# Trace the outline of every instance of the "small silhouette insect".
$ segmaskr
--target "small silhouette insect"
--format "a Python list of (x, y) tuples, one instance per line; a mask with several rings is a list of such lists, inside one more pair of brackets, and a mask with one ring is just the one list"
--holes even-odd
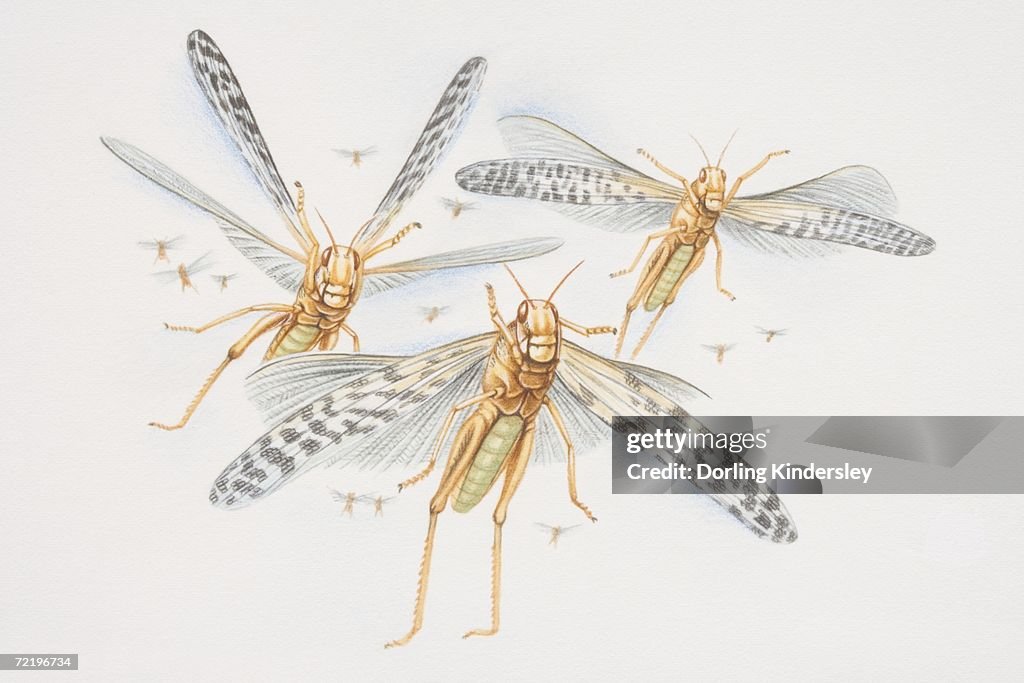
[(157, 239), (138, 242), (138, 246), (148, 250), (152, 250), (156, 252), (156, 256), (153, 263), (155, 264), (161, 260), (170, 263), (168, 252), (180, 244), (184, 238), (183, 234), (172, 238)]
[(452, 216), (452, 219), (458, 218), (463, 211), (473, 210), (477, 208), (477, 203), (473, 202), (465, 202), (455, 198), (441, 198), (440, 202), (445, 209), (451, 212)]
[(771, 342), (774, 337), (778, 336), (782, 336), (786, 334), (787, 329), (768, 329), (761, 327), (756, 327), (758, 333), (766, 337), (765, 342)]
[(735, 347), (735, 344), (721, 344), (709, 345), (702, 345), (704, 348), (716, 353), (716, 359), (719, 365), (723, 363), (725, 353)]
[(448, 306), (439, 307), (435, 306), (433, 307), (420, 307), (420, 311), (424, 315), (424, 319), (427, 323), (431, 323), (449, 310)]
[(224, 291), (228, 286), (228, 282), (238, 277), (236, 273), (231, 273), (229, 274), (225, 274), (211, 275), (211, 277), (214, 281), (219, 283), (220, 287), (220, 291)]
[(329, 487), (328, 488), (331, 492), (332, 498), (336, 501), (344, 504), (341, 514), (346, 514), (351, 518), (353, 515), (354, 504), (359, 498), (356, 493), (352, 492), (343, 493)]
[(172, 270), (166, 270), (153, 273), (153, 276), (163, 283), (168, 283), (178, 280), (181, 285), (182, 293), (189, 287), (194, 290), (198, 295), (198, 291), (191, 279), (198, 273), (211, 267), (213, 264), (209, 257), (211, 252), (208, 252), (191, 263), (187, 265), (183, 262), (179, 264), (177, 268)]
[(385, 497), (377, 494), (366, 494), (357, 498), (357, 502), (360, 502), (374, 505), (374, 517), (383, 517), (383, 508), (384, 504), (394, 500), (396, 496)]
[(375, 154), (377, 150), (375, 146), (371, 146), (364, 149), (340, 149), (336, 148), (332, 150), (340, 156), (351, 160), (350, 166), (361, 167), (363, 158)]
[(569, 531), (581, 526), (580, 524), (565, 527), (557, 525), (553, 526), (538, 522), (537, 521), (536, 525), (544, 530), (550, 535), (550, 539), (547, 545), (552, 545), (557, 550), (558, 541), (559, 537)]

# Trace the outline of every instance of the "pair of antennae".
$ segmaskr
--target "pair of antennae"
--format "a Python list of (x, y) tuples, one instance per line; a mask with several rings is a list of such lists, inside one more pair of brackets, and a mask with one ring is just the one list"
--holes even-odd
[[(550, 304), (555, 294), (571, 275), (585, 262), (581, 260), (560, 280), (545, 301), (546, 304)], [(503, 264), (504, 266), (527, 301), (532, 301), (532, 299), (511, 269), (507, 264)]]
[[(739, 129), (736, 129), (730, 137), (726, 144), (723, 148), (717, 162), (713, 165), (716, 167), (720, 166), (725, 153)], [(712, 165), (704, 149), (699, 141), (691, 134), (689, 135), (697, 145), (705, 159), (705, 160), (710, 168)]]

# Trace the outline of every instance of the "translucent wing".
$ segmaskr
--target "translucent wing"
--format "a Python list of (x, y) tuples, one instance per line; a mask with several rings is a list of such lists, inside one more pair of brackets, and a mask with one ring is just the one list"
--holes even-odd
[[(243, 507), (275, 491), (287, 482), (319, 465), (338, 463), (363, 467), (386, 467), (398, 462), (418, 460), (430, 452), (430, 434), (440, 429), (444, 414), (459, 400), (478, 390), (481, 371), (494, 338), (493, 333), (456, 341), (415, 356), (406, 357), (358, 376), (294, 410), (227, 466), (216, 479), (210, 491), (211, 504), (224, 508)], [(359, 362), (360, 355), (320, 354), (334, 359), (324, 369), (325, 382), (330, 382), (331, 371), (344, 371), (348, 359)]]
[(179, 235), (164, 241), (165, 247), (169, 249), (170, 248), (174, 247), (184, 240), (184, 235)]
[(550, 121), (530, 116), (511, 116), (499, 120), (499, 126), (506, 143), (517, 158), (479, 162), (461, 169), (456, 175), (457, 184), (469, 191), (499, 196), (527, 198), (547, 202), (549, 206), (583, 222), (611, 231), (624, 232), (667, 226), (676, 203), (682, 198), (684, 190), (655, 179), (607, 155), (585, 141)]
[(452, 269), (482, 266), (531, 258), (548, 253), (562, 246), (563, 240), (556, 238), (525, 238), (452, 251), (367, 269), (364, 279), (362, 296), (369, 296), (410, 283), (429, 275)]
[(298, 222), (292, 198), (281, 178), (268, 147), (240, 85), (225, 57), (211, 37), (201, 30), (195, 30), (187, 38), (187, 53), (197, 82), (210, 105), (236, 145), (259, 184), (278, 210), (293, 234), (300, 235), (297, 229)]
[(188, 265), (186, 269), (189, 275), (193, 275), (203, 271), (213, 266), (214, 264), (211, 256), (212, 252), (207, 252)]
[(719, 220), (718, 229), (722, 234), (766, 251), (791, 255), (821, 254), (820, 242), (855, 246), (894, 255), (915, 256), (931, 253), (935, 246), (935, 240), (890, 218), (896, 209), (896, 200), (887, 182), (876, 170), (864, 166), (849, 166), (801, 184), (769, 193), (737, 198), (731, 201)]
[(214, 217), (222, 231), (236, 248), (257, 267), (289, 291), (296, 291), (301, 283), (304, 271), (301, 255), (277, 243), (216, 200), (198, 188), (185, 178), (152, 156), (132, 145), (113, 138), (101, 137), (101, 142), (116, 156), (133, 169), (153, 182)]
[(368, 156), (376, 153), (376, 146), (371, 146), (361, 150), (357, 150), (361, 156)]
[(395, 363), (404, 357), (398, 356), (355, 355), (336, 353), (321, 353), (314, 352), (290, 355), (261, 366), (246, 379), (245, 388), (249, 400), (255, 404), (268, 424), (272, 426), (282, 418), (319, 397), (332, 392), (359, 376)]
[(486, 70), (486, 61), (479, 56), (466, 62), (448, 85), (409, 156), (387, 193), (377, 208), (372, 219), (359, 232), (354, 240), (357, 250), (362, 251), (369, 249), (377, 242), (406, 202), (419, 188), (438, 162), (442, 159), (450, 143), (456, 138), (475, 102)]
[[(565, 379), (558, 374), (549, 394), (561, 414), (578, 454), (589, 451), (611, 437), (610, 425), (579, 401)], [(614, 361), (614, 376), (632, 384), (645, 383), (681, 405), (702, 396), (708, 397), (702, 390), (670, 374), (644, 366), (624, 362)], [(566, 446), (549, 413), (545, 410), (539, 415), (533, 461), (541, 463), (557, 463), (566, 461)], [(613, 363), (598, 356), (593, 356), (602, 364)]]
[(151, 274), (156, 280), (163, 284), (167, 284), (173, 282), (178, 281), (179, 277), (177, 270), (162, 270)]
[[(602, 358), (564, 339), (558, 373), (577, 401), (610, 426), (615, 415), (637, 416), (642, 423), (646, 416), (672, 416), (682, 421), (687, 428), (698, 433), (707, 432), (706, 428), (673, 400), (646, 382), (631, 368), (622, 368), (622, 364)], [(778, 542), (791, 542), (798, 537), (793, 520), (777, 495), (769, 487), (745, 481), (728, 480), (712, 489), (711, 485), (720, 483), (695, 480), (693, 484), (709, 495), (756, 535)], [(700, 462), (728, 466), (739, 457), (724, 450), (700, 447), (679, 454), (687, 466), (695, 468)], [(691, 386), (677, 379), (681, 389)]]
[(539, 117), (524, 115), (514, 115), (500, 118), (497, 125), (505, 143), (511, 153), (518, 157), (531, 158), (555, 158), (584, 165), (618, 169), (627, 175), (644, 178), (651, 182), (658, 182), (624, 163), (608, 155), (589, 143), (555, 123)]

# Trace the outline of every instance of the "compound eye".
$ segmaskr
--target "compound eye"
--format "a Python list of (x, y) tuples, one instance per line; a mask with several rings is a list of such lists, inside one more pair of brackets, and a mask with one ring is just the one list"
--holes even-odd
[(726, 175), (725, 171), (721, 171), (721, 176), (723, 183), (726, 179)]
[(699, 180), (703, 183), (707, 181), (707, 174), (706, 169), (702, 169), (699, 176)]
[(528, 306), (525, 301), (520, 304), (517, 314), (518, 321), (524, 322), (528, 319)]

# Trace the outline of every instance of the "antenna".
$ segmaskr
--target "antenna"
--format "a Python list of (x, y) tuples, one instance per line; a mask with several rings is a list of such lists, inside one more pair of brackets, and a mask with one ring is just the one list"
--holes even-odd
[(706, 153), (700, 142), (691, 134), (690, 135), (691, 139), (696, 143), (709, 167), (711, 166), (710, 162)]
[(549, 305), (553, 297), (558, 290), (575, 270), (576, 270), (582, 265), (584, 261), (582, 260), (574, 266), (561, 280), (555, 287), (545, 302)]
[(337, 254), (338, 246), (332, 233), (328, 225), (319, 210), (315, 209), (316, 212), (319, 219), (323, 225), (327, 233), (332, 245), (332, 250)]
[(716, 167), (720, 165), (726, 151), (738, 131), (738, 127), (730, 137), (726, 144), (723, 148), (719, 158), (716, 163)]
[(505, 268), (508, 272), (523, 295), (525, 299), (529, 301), (531, 298), (523, 286), (515, 275), (511, 269), (507, 264), (503, 264)]

